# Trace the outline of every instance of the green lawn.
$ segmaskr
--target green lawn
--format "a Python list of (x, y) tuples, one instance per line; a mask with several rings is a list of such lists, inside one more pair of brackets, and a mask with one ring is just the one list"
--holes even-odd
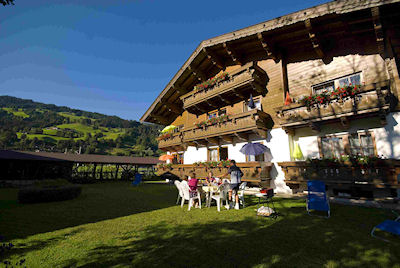
[(242, 210), (222, 211), (218, 213), (215, 207), (188, 211), (175, 205), (176, 191), (174, 187), (168, 185), (146, 184), (136, 188), (132, 187), (126, 182), (85, 185), (81, 196), (77, 199), (69, 201), (41, 204), (23, 205), (16, 203), (16, 189), (0, 189), (0, 233), (16, 246), (2, 258), (15, 261), (25, 257), (28, 267), (325, 267), (400, 267), (400, 247), (398, 242), (388, 243), (369, 237), (371, 228), (384, 219), (393, 217), (388, 211), (375, 209), (336, 205), (332, 205), (332, 217), (328, 219), (307, 216), (304, 207), (304, 200), (276, 199), (276, 205), (282, 216), (275, 220), (255, 216), (255, 200), (246, 199), (251, 205)]

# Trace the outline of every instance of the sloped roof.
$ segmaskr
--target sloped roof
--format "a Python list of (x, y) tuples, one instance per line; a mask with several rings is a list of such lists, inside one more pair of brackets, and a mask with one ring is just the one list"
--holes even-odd
[[(153, 112), (162, 106), (161, 102), (163, 99), (168, 100), (167, 94), (171, 91), (175, 90), (180, 87), (177, 82), (188, 68), (189, 70), (191, 65), (200, 55), (205, 54), (204, 49), (210, 49), (228, 42), (232, 44), (241, 40), (245, 42), (249, 37), (256, 36), (260, 33), (267, 33), (282, 28), (289, 27), (297, 23), (316, 18), (333, 14), (343, 14), (371, 8), (388, 4), (400, 2), (400, 0), (337, 0), (299, 11), (264, 22), (235, 31), (202, 41), (166, 86), (140, 119), (141, 122), (147, 122), (160, 123), (155, 118), (156, 114)], [(170, 119), (176, 119), (167, 111), (162, 114), (168, 124), (173, 121)]]

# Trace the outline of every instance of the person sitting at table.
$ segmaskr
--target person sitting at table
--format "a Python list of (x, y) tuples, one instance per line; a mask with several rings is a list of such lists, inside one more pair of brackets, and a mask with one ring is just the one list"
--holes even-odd
[(215, 183), (216, 183), (216, 180), (214, 176), (213, 175), (212, 171), (211, 170), (208, 174), (208, 177), (206, 177), (206, 183), (210, 185), (210, 184)]
[[(190, 179), (188, 181), (189, 189), (189, 194), (191, 198), (196, 197), (198, 193), (197, 190), (198, 183), (198, 179), (196, 178), (196, 174), (193, 172), (191, 175)], [(197, 209), (198, 205), (198, 199), (196, 199), (194, 205)]]

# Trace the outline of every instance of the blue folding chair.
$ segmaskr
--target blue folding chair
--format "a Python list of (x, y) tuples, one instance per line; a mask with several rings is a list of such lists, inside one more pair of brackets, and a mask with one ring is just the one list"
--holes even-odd
[(308, 181), (307, 184), (308, 190), (307, 203), (306, 208), (309, 215), (312, 215), (310, 210), (318, 211), (322, 211), (327, 212), (327, 218), (331, 217), (330, 216), (330, 208), (329, 201), (327, 197), (325, 183), (322, 181), (315, 180), (311, 181)]
[(376, 236), (374, 232), (378, 229), (395, 235), (400, 236), (400, 215), (393, 211), (398, 217), (394, 220), (386, 220), (379, 224), (374, 227), (371, 232), (371, 236), (377, 238), (381, 239), (387, 242), (389, 242), (390, 241), (381, 237), (377, 236)]
[(132, 185), (134, 186), (138, 186), (142, 180), (142, 174), (138, 173), (135, 174), (135, 179), (136, 180), (132, 181)]

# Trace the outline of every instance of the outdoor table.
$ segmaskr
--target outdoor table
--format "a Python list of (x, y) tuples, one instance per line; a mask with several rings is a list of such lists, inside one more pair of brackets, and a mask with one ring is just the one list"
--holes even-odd
[(205, 185), (201, 187), (202, 189), (206, 194), (206, 204), (209, 208), (211, 205), (211, 197), (212, 193), (219, 191), (218, 190), (218, 186), (214, 185)]

